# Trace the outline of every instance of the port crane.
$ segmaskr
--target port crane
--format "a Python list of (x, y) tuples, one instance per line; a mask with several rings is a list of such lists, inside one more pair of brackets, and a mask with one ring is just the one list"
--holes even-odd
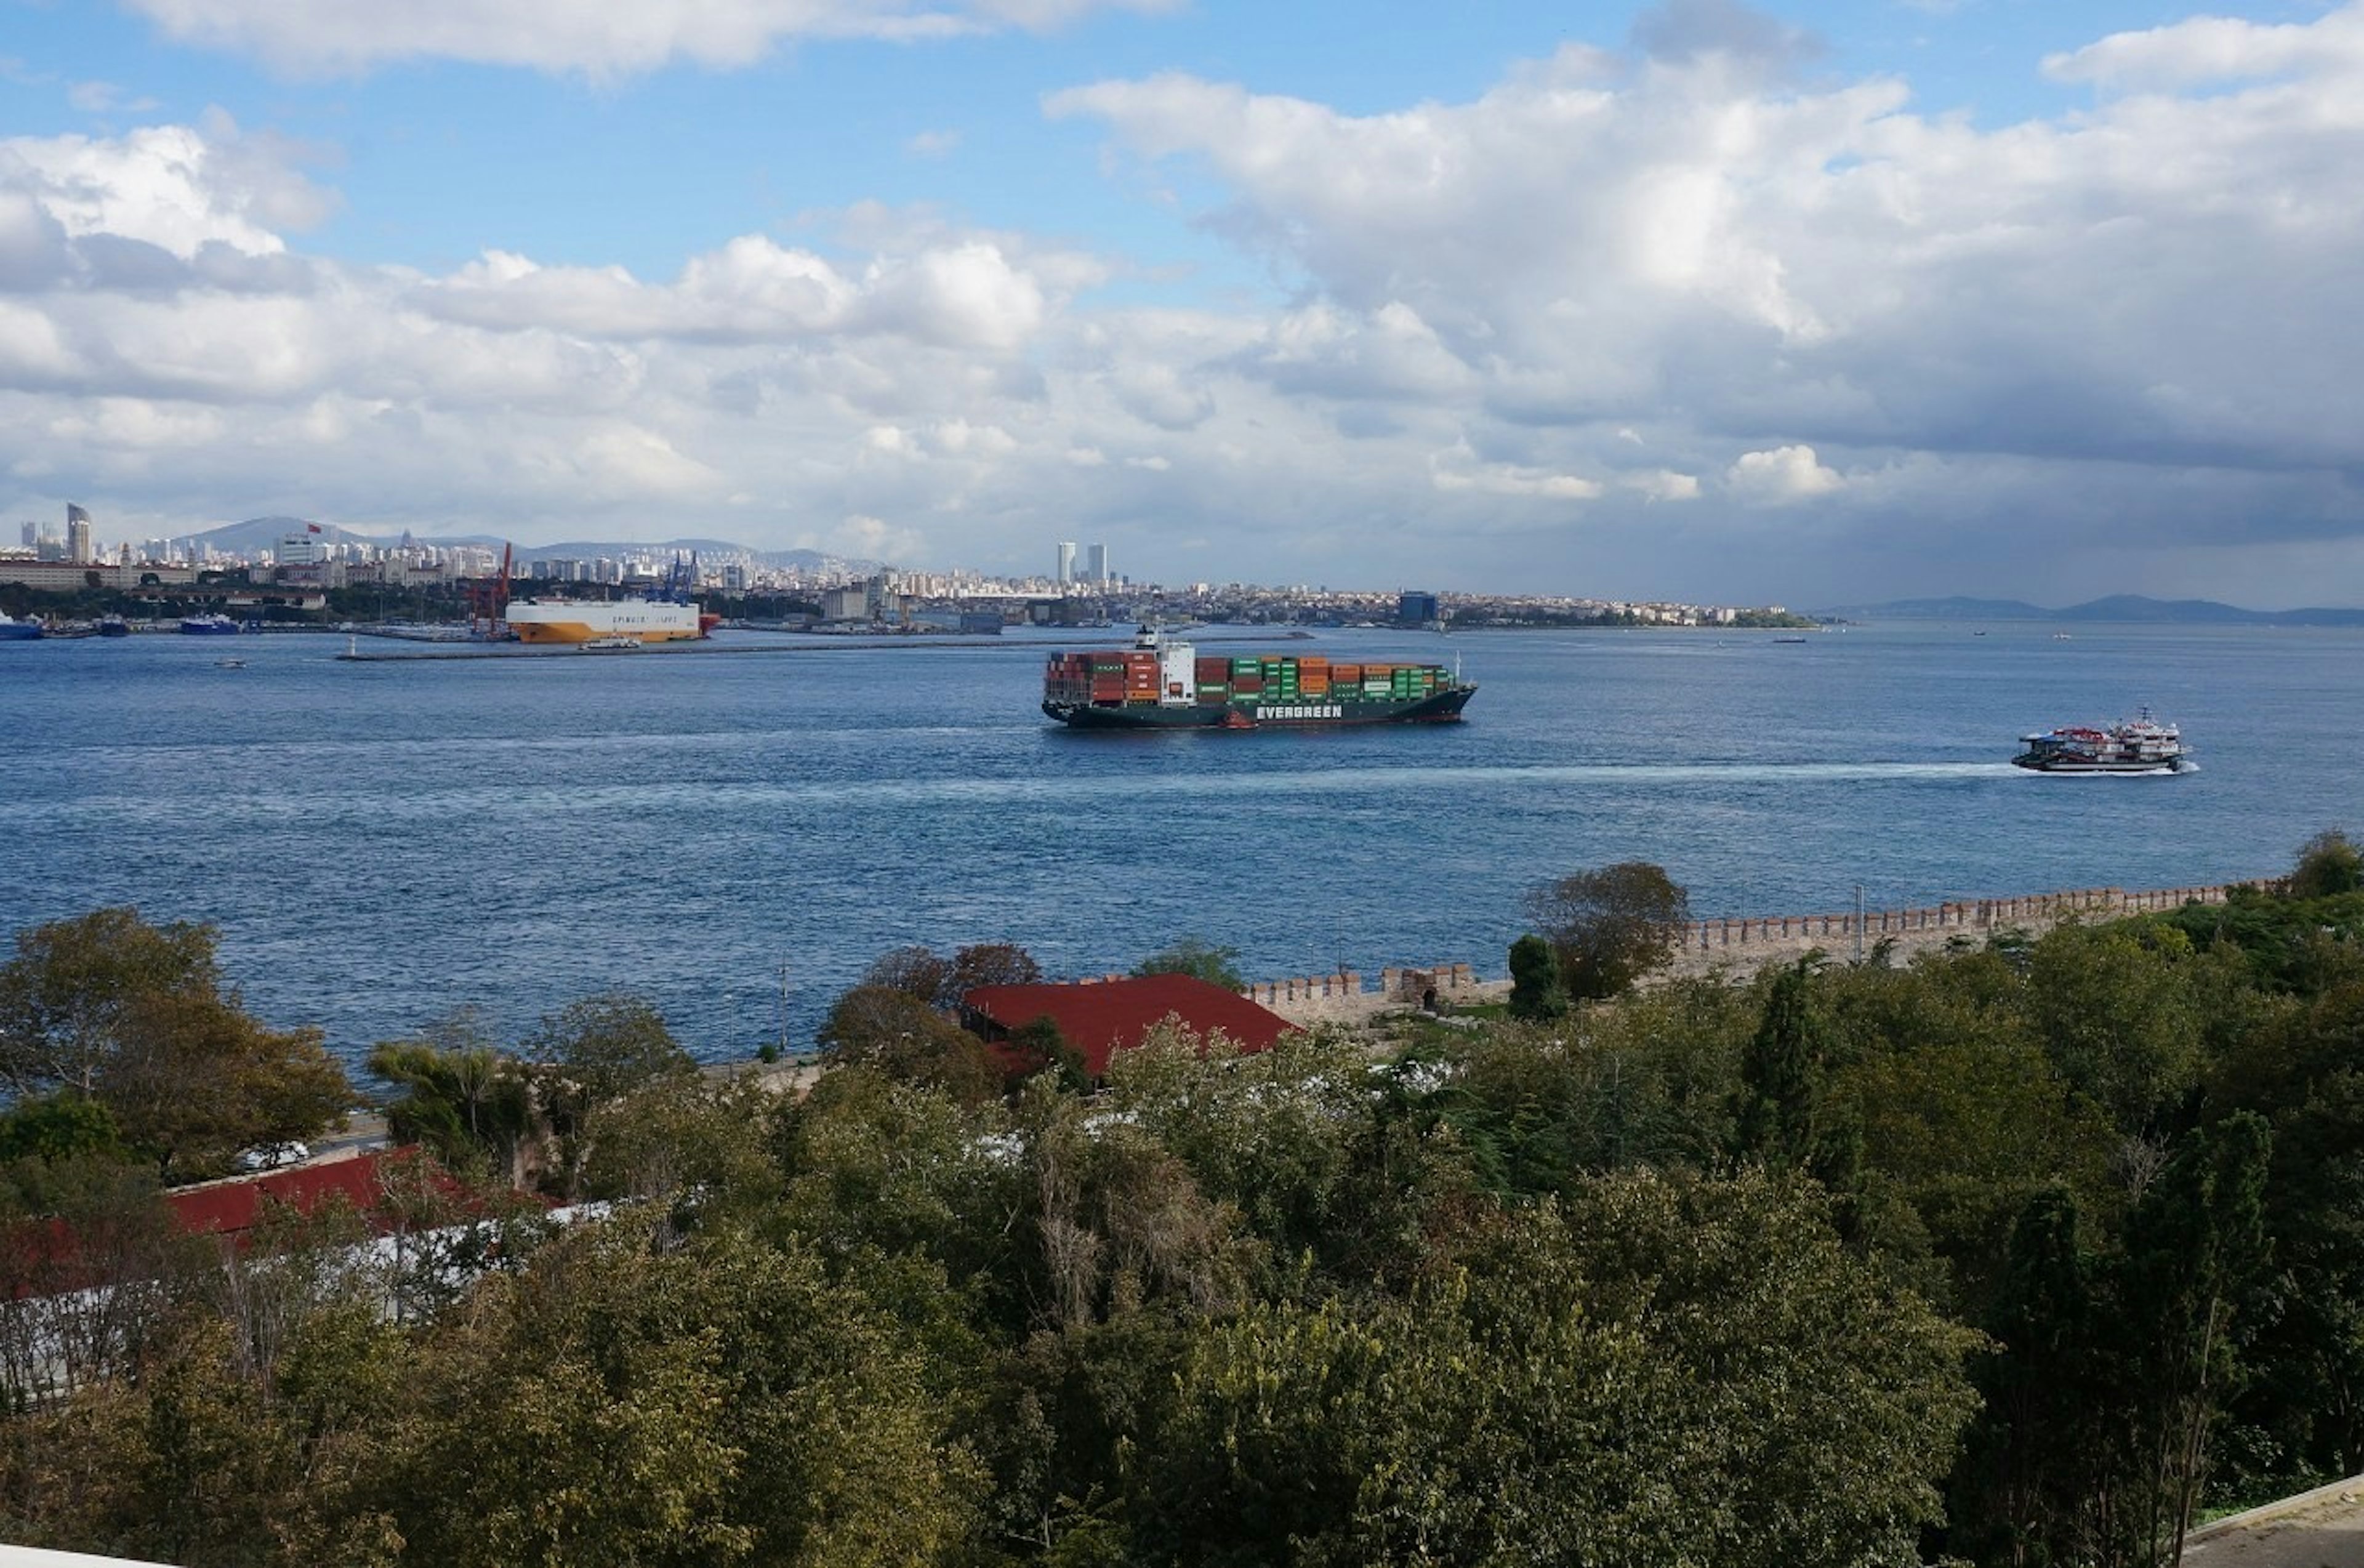
[(507, 633), (505, 617), (509, 597), (513, 562), (513, 546), (505, 542), (498, 574), (491, 579), (470, 580), (466, 584), (470, 613), (470, 633), (472, 637), (486, 640), (497, 640)]

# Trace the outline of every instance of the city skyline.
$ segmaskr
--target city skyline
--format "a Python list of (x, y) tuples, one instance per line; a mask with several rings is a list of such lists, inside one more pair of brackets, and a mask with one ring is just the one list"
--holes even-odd
[(1287, 8), (1121, 0), (653, 4), (630, 27), (601, 7), (297, 12), (246, 0), (140, 0), (62, 8), (18, 1), (0, 138), (0, 504), (48, 519), (76, 501), (131, 539), (180, 538), (276, 511), (379, 534), (502, 534), (524, 548), (633, 531), (740, 538), (752, 547), (1039, 576), (1045, 539), (1096, 540), (1135, 580), (1400, 583), (1725, 603), (1872, 601), (1958, 593), (2071, 603), (2119, 591), (2283, 606), (2364, 604), (2364, 516), (2353, 364), (2364, 173), (2348, 156), (2364, 82), (2364, 6), (2284, 0), (2042, 8), (1978, 0), (1682, 0), (1573, 17), (1531, 5)]

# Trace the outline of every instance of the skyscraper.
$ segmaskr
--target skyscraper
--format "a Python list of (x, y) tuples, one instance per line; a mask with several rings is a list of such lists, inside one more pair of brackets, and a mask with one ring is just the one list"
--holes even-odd
[(79, 505), (67, 504), (68, 559), (76, 563), (90, 563), (94, 559), (92, 545), (92, 527), (90, 514)]
[(1094, 543), (1088, 547), (1087, 574), (1089, 581), (1098, 585), (1106, 585), (1110, 580), (1109, 574), (1107, 548), (1104, 543)]
[(1056, 583), (1064, 585), (1073, 581), (1076, 551), (1076, 544), (1072, 541), (1060, 541), (1057, 546)]

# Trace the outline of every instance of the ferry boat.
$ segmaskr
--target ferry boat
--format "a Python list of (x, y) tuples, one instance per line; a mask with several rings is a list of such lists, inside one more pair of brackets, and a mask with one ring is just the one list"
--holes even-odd
[(238, 621), (218, 612), (185, 617), (179, 622), (180, 633), (191, 635), (239, 635), (242, 628)]
[(41, 638), (45, 632), (42, 623), (36, 618), (17, 619), (0, 610), (0, 640), (30, 640)]
[(1477, 687), (1440, 664), (1344, 661), (1316, 655), (1258, 654), (1237, 657), (1201, 657), (1190, 642), (1168, 639), (1156, 628), (1143, 626), (1132, 649), (1054, 653), (1045, 667), (1042, 709), (1051, 718), (1076, 728), (1316, 728), (1387, 723), (1457, 721)]
[(2157, 720), (2146, 706), (2132, 718), (2103, 727), (2068, 727), (2021, 738), (2024, 750), (2012, 760), (2016, 766), (2040, 772), (2063, 773), (2169, 773), (2191, 771), (2196, 766), (2184, 751), (2177, 726)]

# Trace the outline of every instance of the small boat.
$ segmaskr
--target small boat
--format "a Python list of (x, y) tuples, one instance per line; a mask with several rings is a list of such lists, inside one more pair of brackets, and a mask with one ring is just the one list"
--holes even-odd
[(96, 633), (102, 637), (122, 637), (130, 635), (130, 626), (121, 615), (111, 614), (100, 618), (96, 624)]
[(581, 651), (586, 652), (639, 651), (648, 646), (641, 638), (628, 635), (608, 635), (591, 639), (580, 644)]
[(225, 658), (215, 661), (215, 667), (221, 669), (243, 669), (247, 667), (247, 662), (240, 658)]
[(2068, 727), (2021, 738), (2024, 750), (2012, 760), (2014, 765), (2034, 771), (2052, 773), (2171, 773), (2191, 771), (2195, 767), (2183, 748), (2177, 726), (2158, 721), (2146, 706), (2134, 718), (2105, 726)]

